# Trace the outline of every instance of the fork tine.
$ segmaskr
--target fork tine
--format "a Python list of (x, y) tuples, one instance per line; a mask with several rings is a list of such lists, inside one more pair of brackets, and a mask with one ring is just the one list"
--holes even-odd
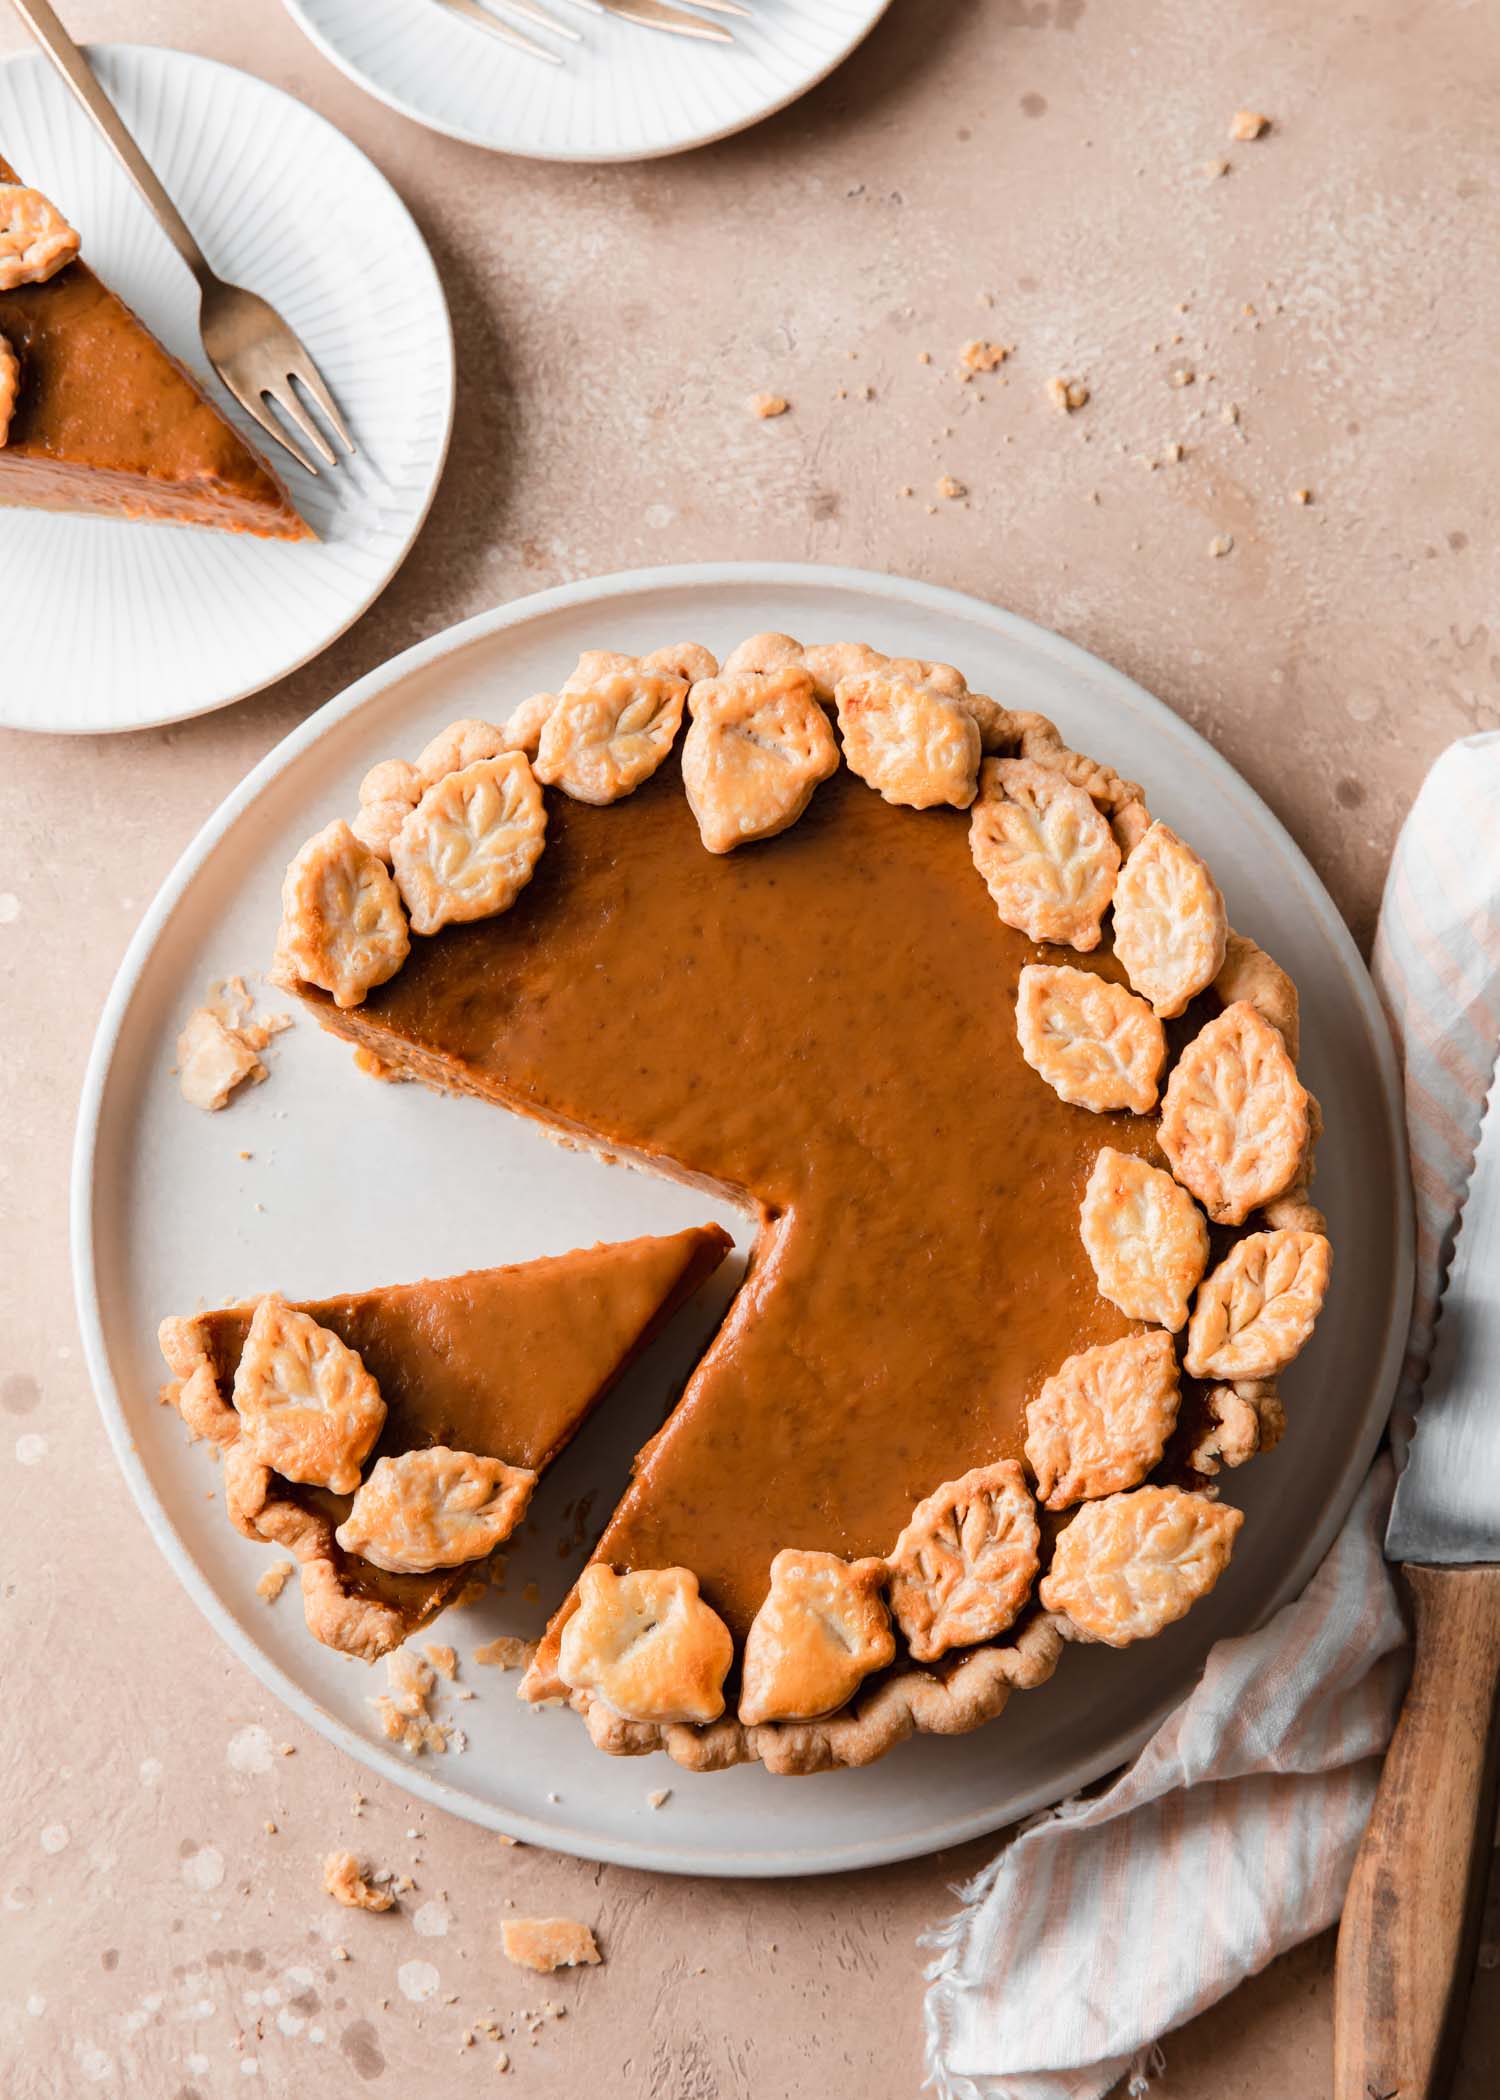
[(358, 452), (344, 419), (314, 362), (299, 339), (292, 336), (298, 361), (289, 367), (289, 378), (298, 382), (311, 397), (327, 419), (340, 441), (351, 454)]
[(245, 388), (225, 365), (216, 366), (221, 379), (244, 410), (270, 438), (279, 444), (310, 474), (316, 477), (318, 473), (317, 463), (287, 432), (279, 421), (268, 410), (261, 395)]
[(337, 456), (327, 439), (296, 393), (290, 381), (286, 380), (266, 390), (270, 398), (288, 421), (309, 440), (329, 466), (337, 466)]
[(581, 41), (580, 33), (569, 24), (560, 21), (534, 0), (497, 0), (497, 4), (507, 7), (514, 13), (529, 21), (573, 42)]
[(560, 55), (479, 6), (477, 0), (439, 0), (447, 9), (516, 49), (555, 65), (563, 64)]
[(705, 11), (753, 20), (752, 11), (748, 6), (741, 4), (741, 0), (691, 0), (691, 4)]

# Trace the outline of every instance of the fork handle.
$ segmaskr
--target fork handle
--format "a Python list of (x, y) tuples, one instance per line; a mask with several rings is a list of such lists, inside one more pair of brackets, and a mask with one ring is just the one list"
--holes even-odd
[(10, 0), (12, 4), (116, 156), (161, 227), (201, 285), (212, 273), (198, 244), (101, 85), (82, 50), (73, 41), (48, 0)]

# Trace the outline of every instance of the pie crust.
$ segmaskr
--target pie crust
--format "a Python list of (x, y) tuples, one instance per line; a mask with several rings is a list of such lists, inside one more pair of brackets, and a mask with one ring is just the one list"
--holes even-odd
[[(1221, 894), (1194, 850), (1152, 819), (1139, 786), (1066, 745), (1052, 723), (971, 692), (953, 667), (769, 633), (749, 637), (718, 666), (589, 652), (560, 691), (521, 701), (500, 734), (561, 786), (565, 700), (616, 681), (651, 710), (674, 674), (687, 681), (682, 775), (703, 847), (738, 867), (812, 870), (822, 840), (847, 834), (848, 772), (905, 809), (896, 822), (939, 826), (967, 808), (970, 850), (999, 921), (1029, 942), (1008, 1025), (1077, 1155), (1070, 1182), (1079, 1252), (1109, 1319), (1056, 1337), (1056, 1354), (1027, 1397), (1026, 1448), (1043, 1502), (1067, 1516), (1060, 1530), (1038, 1524), (1025, 1469), (1004, 1452), (923, 1490), (890, 1552), (779, 1545), (737, 1591), (683, 1556), (616, 1552), (616, 1540), (650, 1536), (644, 1492), (695, 1387), (637, 1462), (636, 1482), (525, 1672), (523, 1698), (571, 1703), (601, 1749), (625, 1756), (660, 1750), (698, 1771), (758, 1759), (780, 1773), (868, 1763), (911, 1733), (972, 1729), (1052, 1673), (1066, 1639), (1128, 1644), (1177, 1618), (1223, 1572), (1241, 1517), (1217, 1499), (1217, 1475), (1275, 1444), (1282, 1422), (1274, 1375), (1313, 1316), (1322, 1221), (1307, 1195), (1320, 1117), (1295, 1078), (1297, 995), (1283, 971), (1225, 921)], [(440, 1026), (410, 1028), (399, 989), (339, 1008), (310, 984), (298, 988), (324, 1024), (399, 1071), (533, 1113), (560, 1137), (759, 1201), (762, 1166), (719, 1178), (675, 1150), (669, 1095), (654, 1096), (662, 1138), (618, 1137), (586, 1099), (470, 1053), (449, 1054)], [(553, 805), (569, 880), (601, 881), (613, 864), (604, 837)], [(692, 1618), (707, 1613), (673, 1668), (629, 1673), (637, 1632)], [(747, 1333), (783, 1255), (758, 1253), (718, 1344)], [(675, 789), (664, 748), (623, 791), (653, 810)], [(1247, 1046), (1260, 1079), (1278, 1084), (1273, 1114), (1236, 1093)], [(836, 782), (817, 716), (833, 708), (850, 765)], [(487, 950), (457, 928), (451, 962), (524, 953), (512, 942)], [(406, 776), (384, 775), (365, 800), (371, 812), (406, 798)], [(713, 1484), (689, 1474), (691, 1506), (711, 1525)], [(1166, 1106), (1183, 1060), (1172, 1129), (1140, 1122)], [(591, 927), (612, 908), (601, 886), (580, 907)], [(1261, 1258), (1236, 1229), (1247, 1220), (1275, 1245)], [(719, 1683), (688, 1705), (706, 1654)], [(604, 785), (619, 782), (606, 709)], [(871, 1088), (881, 1082), (883, 1043), (868, 1041)], [(1209, 1283), (1210, 1235), (1197, 1190), (1220, 1226)], [(766, 1478), (751, 1468), (741, 1498), (767, 1496)], [(965, 1074), (945, 1066), (960, 1119)], [(522, 901), (530, 942), (545, 904)], [(562, 875), (538, 886), (555, 910)], [(738, 1682), (721, 1657), (741, 1646)], [(1248, 1160), (1257, 1143), (1276, 1169)]]

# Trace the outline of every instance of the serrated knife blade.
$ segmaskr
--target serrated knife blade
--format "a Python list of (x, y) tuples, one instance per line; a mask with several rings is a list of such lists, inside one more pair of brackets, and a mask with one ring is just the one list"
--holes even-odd
[(1500, 1078), (1493, 1078), (1480, 1130), (1474, 1166), (1463, 1208), (1408, 1460), (1398, 1482), (1385, 1542), (1388, 1559), (1448, 1566), (1500, 1561)]

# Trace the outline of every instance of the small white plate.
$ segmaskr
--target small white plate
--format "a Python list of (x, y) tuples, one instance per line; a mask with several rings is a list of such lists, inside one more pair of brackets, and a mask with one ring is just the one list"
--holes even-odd
[(885, 11), (890, 0), (749, 0), (751, 17), (712, 17), (732, 30), (734, 44), (708, 42), (586, 12), (564, 0), (542, 0), (548, 11), (580, 33), (581, 42), (565, 42), (488, 0), (499, 17), (564, 57), (556, 68), (509, 47), (434, 0), (285, 0), (290, 14), (331, 61), (369, 92), (424, 126), (472, 144), (525, 157), (580, 162), (615, 162), (667, 155), (729, 136), (782, 108), (825, 78), (863, 39)]
[[(1191, 729), (1124, 677), (1072, 645), (978, 601), (929, 586), (849, 570), (734, 564), (640, 572), (556, 589), (482, 616), (413, 648), (299, 726), (234, 792), (188, 850), (145, 918), (109, 998), (84, 1087), (74, 1171), (74, 1270), (89, 1364), (121, 1465), (175, 1572), (235, 1651), (296, 1712), (350, 1752), (440, 1807), (548, 1846), (641, 1867), (721, 1874), (812, 1873), (910, 1857), (981, 1833), (1073, 1791), (1127, 1757), (1191, 1682), (1214, 1638), (1244, 1630), (1301, 1589), (1342, 1519), (1382, 1426), (1405, 1333), (1411, 1274), (1399, 1093), (1389, 1042), (1368, 977), (1337, 911), (1295, 845), (1241, 778)], [(1336, 1283), (1314, 1342), (1286, 1381), (1289, 1431), (1280, 1451), (1226, 1480), (1248, 1517), (1229, 1575), (1185, 1623), (1133, 1650), (1071, 1649), (1054, 1679), (969, 1737), (914, 1739), (868, 1770), (792, 1780), (749, 1767), (709, 1776), (598, 1754), (574, 1715), (522, 1708), (510, 1677), (464, 1664), (476, 1700), (446, 1707), (470, 1739), (467, 1754), (407, 1761), (379, 1739), (367, 1701), (385, 1682), (311, 1642), (293, 1590), (269, 1610), (253, 1586), (273, 1555), (237, 1537), (204, 1491), (217, 1475), (154, 1396), (163, 1374), (153, 1335), (162, 1314), (274, 1287), (306, 1296), (525, 1257), (720, 1216), (744, 1247), (746, 1221), (687, 1189), (558, 1148), (527, 1123), (482, 1103), (362, 1078), (345, 1047), (304, 1019), (276, 1045), (272, 1078), (214, 1118), (187, 1108), (169, 1074), (176, 1032), (210, 977), (254, 969), (270, 955), (283, 863), (309, 833), (354, 804), (361, 773), (462, 715), (503, 716), (517, 697), (554, 683), (584, 645), (636, 650), (696, 638), (718, 651), (766, 627), (957, 662), (978, 686), (1054, 717), (1073, 741), (1147, 783), (1153, 807), (1210, 851), (1235, 924), (1261, 938), (1302, 988), (1304, 1073), (1327, 1113), (1317, 1189), (1337, 1245)], [(542, 1483), (505, 1595), (440, 1623), (462, 1652), (502, 1631), (535, 1635), (627, 1479), (630, 1461), (715, 1325), (728, 1285), (722, 1279), (653, 1350)], [(667, 1784), (672, 1802), (655, 1814), (646, 1794)]]
[(208, 530), (0, 508), (0, 567), (9, 601), (27, 612), (7, 621), (0, 722), (14, 728), (71, 733), (131, 730), (203, 714), (259, 690), (318, 654), (359, 617), (398, 569), (426, 517), (446, 457), (454, 400), (453, 344), (445, 298), (430, 256), (405, 206), (363, 153), (300, 102), (239, 70), (185, 53), (138, 45), (93, 45), (88, 56), (218, 273), (268, 297), (306, 344), (347, 418), (359, 455), (315, 479), (261, 434), (209, 372), (198, 335), (196, 290), (187, 272), (67, 89), (40, 56), (22, 55), (0, 65), (0, 141), (22, 178), (50, 195), (82, 234), (83, 254), (276, 468), (319, 541), (290, 545)]

